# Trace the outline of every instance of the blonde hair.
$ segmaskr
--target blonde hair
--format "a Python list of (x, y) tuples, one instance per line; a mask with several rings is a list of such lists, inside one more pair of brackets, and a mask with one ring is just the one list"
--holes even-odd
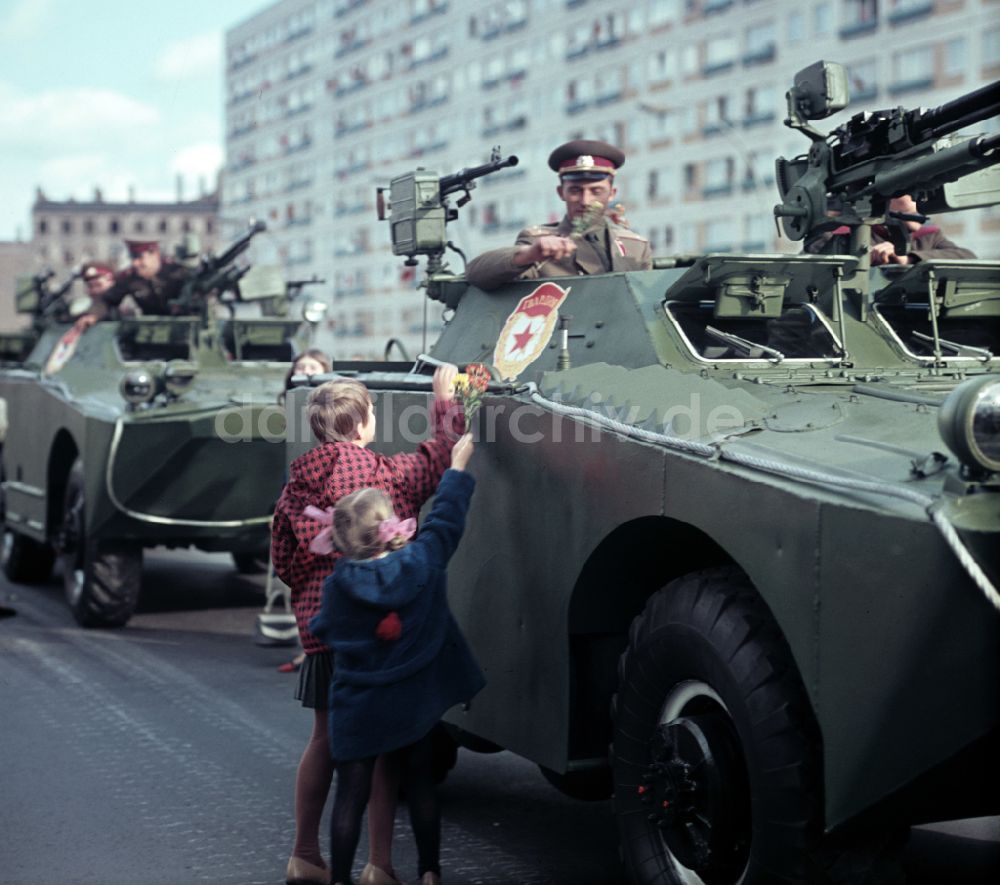
[(309, 395), (307, 413), (311, 429), (317, 440), (321, 442), (351, 442), (357, 438), (357, 427), (367, 422), (371, 403), (370, 395), (365, 385), (354, 379), (341, 378), (326, 382), (314, 389)]
[(396, 536), (385, 542), (379, 535), (380, 523), (394, 515), (392, 504), (387, 495), (379, 489), (364, 488), (345, 496), (334, 507), (331, 535), (336, 548), (350, 559), (368, 559), (390, 550), (396, 550), (408, 543), (402, 536)]

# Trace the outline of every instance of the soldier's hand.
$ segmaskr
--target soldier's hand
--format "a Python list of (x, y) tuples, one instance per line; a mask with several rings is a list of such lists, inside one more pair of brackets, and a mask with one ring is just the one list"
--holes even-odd
[(872, 246), (870, 252), (871, 266), (878, 266), (894, 262), (897, 258), (893, 244), (887, 241)]
[(434, 373), (432, 385), (435, 399), (444, 402), (449, 402), (453, 399), (455, 391), (455, 379), (458, 373), (458, 369), (456, 365), (450, 364), (446, 364), (438, 366)]
[(550, 259), (559, 260), (568, 256), (575, 252), (577, 247), (576, 242), (570, 238), (553, 235), (538, 237), (530, 246), (522, 246), (515, 255), (515, 263), (525, 266)]
[(461, 471), (465, 469), (474, 451), (474, 445), (471, 433), (466, 433), (458, 440), (452, 450), (451, 457), (451, 468)]

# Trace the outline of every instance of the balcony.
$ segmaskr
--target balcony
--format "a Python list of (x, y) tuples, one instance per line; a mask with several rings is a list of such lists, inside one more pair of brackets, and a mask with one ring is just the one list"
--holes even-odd
[(702, 67), (701, 72), (702, 76), (709, 77), (730, 71), (735, 65), (735, 60), (728, 60), (726, 61), (720, 61), (711, 63), (707, 63)]
[(293, 30), (289, 31), (285, 38), (285, 42), (289, 43), (312, 34), (314, 30), (313, 26), (311, 24), (301, 26)]
[(353, 204), (336, 206), (334, 210), (334, 217), (344, 217), (366, 213), (371, 208), (364, 202)]
[(449, 50), (448, 46), (443, 46), (426, 56), (420, 59), (415, 59), (410, 62), (408, 66), (409, 70), (440, 60), (448, 56)]
[(708, 199), (723, 196), (728, 196), (732, 194), (734, 189), (731, 182), (715, 185), (707, 185), (702, 188), (701, 195), (703, 198)]
[(335, 15), (339, 16), (347, 13), (366, 5), (367, 0), (342, 0), (342, 2), (337, 3), (334, 8)]
[(565, 107), (566, 113), (571, 115), (579, 113), (591, 105), (589, 100), (575, 100), (567, 103)]
[(934, 9), (934, 4), (933, 0), (925, 0), (925, 2), (907, 4), (890, 12), (887, 17), (888, 21), (891, 26), (895, 26), (907, 23), (927, 16), (933, 13)]
[(764, 46), (748, 51), (742, 56), (742, 62), (744, 66), (748, 67), (767, 63), (773, 61), (776, 56), (776, 44), (772, 42)]
[(734, 0), (703, 0), (701, 7), (703, 15), (708, 16), (724, 12), (734, 5)]
[(343, 44), (334, 51), (334, 59), (340, 59), (357, 51), (367, 46), (371, 43), (371, 39), (366, 38), (362, 39), (356, 39), (348, 43)]
[(285, 80), (292, 80), (308, 74), (313, 71), (314, 67), (312, 64), (306, 63), (288, 71), (285, 76)]
[(588, 54), (591, 48), (589, 44), (584, 45), (579, 47), (567, 49), (565, 55), (565, 59), (568, 61), (576, 60)]
[(872, 33), (877, 30), (878, 24), (877, 18), (870, 18), (872, 19), (859, 20), (849, 23), (840, 28), (839, 35), (841, 39), (850, 39)]
[(925, 91), (934, 86), (934, 80), (933, 75), (905, 80), (900, 80), (890, 84), (888, 88), (889, 94), (895, 96), (918, 91)]
[(623, 90), (620, 88), (612, 92), (605, 93), (596, 97), (594, 101), (595, 107), (600, 107), (620, 101), (624, 95)]
[(411, 16), (409, 23), (413, 25), (419, 24), (430, 19), (435, 16), (447, 13), (449, 3), (445, 2), (422, 13)]
[(750, 128), (771, 123), (777, 119), (777, 114), (773, 111), (755, 111), (748, 114), (741, 122), (742, 128)]
[(355, 80), (349, 84), (342, 86), (338, 86), (334, 91), (334, 95), (337, 97), (343, 97), (359, 91), (369, 84), (367, 80), (362, 79), (358, 80)]

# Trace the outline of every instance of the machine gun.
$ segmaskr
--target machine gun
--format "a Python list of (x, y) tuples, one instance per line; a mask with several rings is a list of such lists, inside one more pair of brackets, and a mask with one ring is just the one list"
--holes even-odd
[(249, 266), (239, 267), (232, 265), (236, 258), (248, 249), (253, 238), (257, 234), (266, 230), (266, 224), (262, 221), (255, 221), (243, 235), (217, 256), (203, 256), (198, 265), (184, 283), (178, 296), (170, 302), (171, 311), (177, 314), (199, 314), (206, 315), (208, 307), (208, 295), (213, 292), (220, 295), (226, 292), (237, 292), (240, 279), (249, 271)]
[[(87, 304), (81, 305), (84, 310), (74, 310), (75, 304), (67, 304), (65, 297), (75, 281), (82, 276), (82, 268), (78, 268), (60, 285), (51, 289), (48, 282), (55, 277), (55, 272), (48, 268), (34, 274), (23, 282), (16, 292), (16, 301), (18, 312), (32, 314), (32, 324), (36, 332), (40, 332), (50, 321), (63, 322), (70, 320), (78, 313), (86, 310)], [(88, 304), (90, 299), (84, 299)]]
[(951, 137), (958, 130), (1000, 114), (1000, 83), (993, 83), (933, 109), (895, 109), (859, 113), (825, 136), (806, 121), (824, 118), (848, 106), (847, 74), (841, 65), (820, 61), (799, 72), (787, 96), (789, 117), (784, 124), (803, 133), (813, 141), (808, 154), (776, 161), (776, 179), (781, 201), (773, 210), (787, 238), (797, 240), (845, 225), (852, 231), (850, 252), (863, 258), (857, 270), (867, 272), (871, 226), (885, 219), (889, 199), (910, 193), (916, 200), (920, 212), (941, 212), (1000, 203), (1000, 188), (990, 167), (1000, 162), (1000, 134), (962, 139)]
[[(518, 164), (518, 157), (514, 155), (502, 159), (499, 147), (493, 147), (490, 162), (438, 178), (436, 173), (421, 168), (390, 180), (388, 205), (383, 188), (377, 188), (377, 210), (378, 220), (390, 220), (393, 254), (407, 256), (406, 266), (417, 265), (416, 255), (428, 255), (426, 286), (430, 289), (432, 284), (449, 278), (447, 267), (441, 259), (447, 247), (461, 254), (447, 239), (446, 224), (458, 218), (458, 209), (471, 199), (470, 191), (476, 186), (476, 179)], [(454, 208), (448, 205), (448, 196), (463, 191)]]

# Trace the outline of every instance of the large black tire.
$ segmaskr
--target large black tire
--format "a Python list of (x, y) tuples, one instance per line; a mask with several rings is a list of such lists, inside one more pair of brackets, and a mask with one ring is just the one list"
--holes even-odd
[(37, 584), (46, 582), (51, 575), (55, 559), (55, 550), (49, 545), (35, 540), (6, 528), (6, 510), (5, 497), (2, 484), (6, 476), (0, 467), (0, 531), (3, 535), (0, 539), (0, 557), (6, 578), (16, 583)]
[(68, 477), (64, 505), (63, 522), (60, 534), (60, 557), (67, 601), (78, 623), (86, 627), (120, 627), (127, 623), (136, 608), (141, 583), (142, 546), (134, 542), (96, 540), (87, 537), (85, 521), (84, 475), (82, 461), (77, 459)]
[(619, 663), (619, 688), (612, 704), (614, 801), (623, 861), (634, 883), (675, 883), (715, 885), (810, 881), (810, 853), (819, 836), (822, 809), (820, 740), (807, 696), (789, 648), (767, 608), (743, 573), (733, 568), (713, 568), (676, 579), (652, 596), (645, 610), (631, 625), (629, 644)]

